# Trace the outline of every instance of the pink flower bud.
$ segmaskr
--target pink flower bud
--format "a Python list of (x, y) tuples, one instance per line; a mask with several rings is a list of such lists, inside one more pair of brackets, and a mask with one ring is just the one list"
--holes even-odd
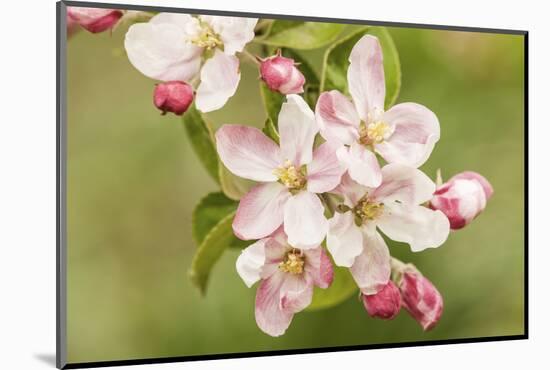
[(113, 28), (122, 16), (123, 14), (122, 10), (78, 7), (69, 7), (67, 10), (68, 17), (90, 32), (93, 33), (99, 33)]
[(468, 224), (485, 209), (487, 202), (493, 194), (493, 189), (490, 183), (482, 176), (474, 172), (467, 171), (454, 176), (447, 182), (439, 187), (434, 194), (433, 198), (430, 202), (431, 209), (441, 210), (449, 219), (451, 229), (455, 230), (460, 229)]
[(181, 115), (187, 111), (193, 100), (193, 89), (189, 84), (179, 81), (171, 81), (157, 84), (154, 90), (154, 99), (153, 99), (155, 106), (165, 114), (167, 112), (171, 112), (177, 115)]
[(400, 286), (403, 305), (413, 318), (418, 321), (425, 331), (432, 329), (438, 322), (442, 314), (443, 308), (443, 299), (441, 295), (431, 282), (420, 274), (415, 272), (404, 272)]
[(303, 93), (303, 86), (305, 82), (305, 78), (295, 65), (295, 63), (293, 59), (281, 56), (280, 49), (277, 54), (268, 58), (261, 60), (260, 71), (261, 77), (263, 80), (271, 90), (276, 91), (282, 94), (292, 94)]
[(390, 280), (386, 286), (376, 294), (368, 295), (362, 294), (362, 298), (365, 309), (370, 316), (388, 320), (393, 319), (399, 312), (401, 308), (401, 295), (399, 290), (395, 284)]

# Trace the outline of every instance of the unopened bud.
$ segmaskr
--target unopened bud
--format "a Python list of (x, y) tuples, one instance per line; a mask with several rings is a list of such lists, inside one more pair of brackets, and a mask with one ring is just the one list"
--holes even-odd
[(123, 14), (123, 11), (115, 9), (85, 8), (87, 7), (68, 7), (67, 12), (68, 17), (91, 33), (99, 33), (113, 28), (117, 23)]
[(368, 295), (362, 294), (362, 301), (367, 312), (370, 316), (388, 320), (393, 319), (399, 312), (401, 308), (401, 295), (399, 290), (395, 284), (390, 280), (385, 287), (376, 294)]
[(450, 227), (455, 230), (460, 229), (467, 225), (485, 209), (487, 202), (493, 193), (493, 189), (490, 183), (482, 176), (474, 172), (467, 171), (453, 176), (449, 181), (438, 187), (430, 204), (431, 209), (441, 210), (446, 215), (450, 222)]
[(303, 93), (303, 86), (305, 82), (305, 79), (302, 73), (297, 68), (293, 59), (284, 57), (281, 54), (280, 49), (277, 54), (268, 58), (261, 60), (260, 71), (261, 77), (270, 89), (286, 95), (291, 94)]
[(405, 272), (400, 283), (400, 287), (403, 305), (413, 318), (422, 326), (425, 331), (432, 329), (438, 323), (443, 311), (443, 299), (441, 295), (431, 282), (419, 273), (413, 272)]
[(193, 89), (189, 84), (179, 81), (171, 81), (157, 84), (154, 90), (154, 105), (165, 114), (167, 112), (171, 112), (177, 115), (181, 115), (187, 111), (193, 100)]

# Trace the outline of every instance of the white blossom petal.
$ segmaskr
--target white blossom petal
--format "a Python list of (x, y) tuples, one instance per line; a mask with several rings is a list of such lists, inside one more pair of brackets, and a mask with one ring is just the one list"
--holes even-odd
[(239, 61), (237, 57), (228, 55), (217, 49), (216, 50), (214, 56), (206, 61), (201, 70), (201, 81), (197, 90), (195, 103), (198, 109), (203, 112), (209, 112), (219, 109), (225, 105), (228, 99), (234, 95), (238, 86), (241, 76), (239, 68)]
[(329, 230), (327, 236), (327, 248), (333, 257), (335, 264), (339, 266), (350, 267), (353, 265), (355, 259), (363, 250), (363, 238), (360, 229), (355, 225), (353, 213), (352, 212), (340, 213), (336, 212), (333, 217), (329, 220)]
[(297, 248), (306, 249), (314, 248), (320, 245), (327, 233), (328, 229), (328, 222), (324, 215), (324, 207), (317, 195), (306, 191), (302, 191), (297, 194), (290, 197), (286, 203), (284, 211), (284, 230), (288, 237), (288, 241), (290, 245)]
[(397, 201), (404, 203), (417, 205), (428, 201), (432, 198), (436, 188), (434, 183), (428, 176), (418, 169), (400, 164), (394, 163), (385, 165), (382, 169), (382, 184), (370, 195), (371, 199), (385, 203)]
[(250, 287), (259, 280), (261, 277), (262, 268), (266, 261), (265, 244), (266, 240), (264, 239), (259, 240), (242, 251), (236, 262), (236, 268), (238, 273), (248, 287)]

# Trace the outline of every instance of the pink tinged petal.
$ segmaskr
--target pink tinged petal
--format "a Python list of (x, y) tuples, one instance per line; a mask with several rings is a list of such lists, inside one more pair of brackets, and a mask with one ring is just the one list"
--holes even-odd
[(287, 242), (286, 235), (282, 229), (281, 225), (275, 232), (265, 239), (265, 245), (264, 249), (265, 253), (265, 263), (261, 271), (260, 275), (261, 279), (266, 279), (275, 273), (279, 271), (279, 264), (284, 261), (284, 258), (289, 248)]
[(330, 258), (322, 247), (317, 248), (304, 251), (306, 264), (305, 267), (305, 273), (310, 276), (316, 286), (325, 289), (329, 287), (332, 283), (334, 276), (333, 266)]
[(124, 14), (121, 10), (113, 9), (106, 9), (82, 7), (68, 7), (67, 10), (68, 20), (77, 23), (91, 33), (99, 33), (113, 28)]
[(240, 201), (233, 223), (233, 230), (236, 236), (244, 240), (259, 239), (268, 236), (282, 224), (283, 220), (285, 205), (290, 196), (288, 190), (281, 184), (274, 182), (257, 185), (250, 190)]
[(451, 182), (460, 179), (474, 180), (478, 182), (482, 187), (484, 191), (487, 201), (491, 198), (494, 192), (493, 188), (489, 181), (484, 177), (476, 172), (470, 171), (465, 171), (454, 176), (448, 181)]
[(336, 148), (332, 143), (325, 142), (318, 147), (313, 153), (313, 159), (307, 166), (307, 190), (316, 193), (320, 193), (329, 192), (339, 185), (342, 176), (345, 171), (345, 167), (342, 166), (336, 155)]
[(341, 183), (331, 192), (340, 195), (344, 197), (345, 204), (350, 207), (354, 207), (365, 194), (370, 191), (370, 189), (356, 182), (350, 177), (349, 173), (345, 173), (341, 179)]
[(216, 133), (216, 144), (218, 153), (225, 166), (234, 174), (238, 176), (256, 181), (276, 181), (277, 177), (273, 172), (281, 164), (280, 149), (276, 144), (258, 129), (253, 127), (238, 125), (223, 125)]
[(305, 191), (301, 191), (288, 199), (284, 208), (284, 230), (288, 237), (288, 243), (292, 246), (297, 248), (306, 249), (314, 248), (321, 244), (327, 233), (328, 229), (328, 222), (324, 215), (324, 208), (322, 203), (316, 194)]
[(448, 218), (450, 223), (451, 229), (456, 230), (460, 229), (467, 225), (485, 209), (487, 201), (487, 194), (492, 195), (492, 188), (488, 181), (479, 175), (474, 173), (463, 173), (455, 176), (438, 188), (430, 202), (430, 208), (442, 211)]
[(201, 81), (197, 90), (196, 101), (196, 105), (199, 110), (203, 112), (210, 112), (219, 109), (224, 106), (228, 99), (234, 95), (238, 86), (241, 76), (239, 68), (239, 61), (237, 57), (225, 54), (216, 48), (214, 56), (206, 61), (201, 70)]
[(351, 266), (350, 271), (362, 293), (368, 295), (377, 293), (386, 286), (390, 278), (391, 273), (390, 256), (388, 248), (385, 242), (379, 233), (373, 230), (368, 230), (363, 227), (363, 251), (355, 260), (353, 265)]
[(281, 288), (285, 279), (285, 274), (282, 272), (277, 272), (268, 278), (262, 281), (259, 286), (256, 294), (255, 309), (255, 316), (257, 324), (262, 331), (271, 336), (279, 336), (283, 334), (289, 326), (294, 314), (291, 310), (286, 310), (281, 307)]
[(380, 291), (372, 295), (368, 295), (362, 294), (362, 300), (367, 313), (372, 317), (376, 317), (381, 319), (390, 320), (396, 317), (401, 308), (401, 294), (397, 286), (390, 280)]
[(317, 102), (315, 112), (316, 121), (319, 127), (321, 134), (326, 141), (349, 145), (358, 140), (359, 136), (358, 127), (359, 129), (360, 119), (354, 106), (347, 97), (335, 90), (321, 94)]
[(159, 16), (161, 20), (165, 17), (162, 13), (152, 18), (151, 22), (133, 24), (128, 30), (125, 37), (125, 47), (129, 60), (134, 67), (148, 77), (163, 81), (189, 81), (199, 73), (202, 49), (187, 41), (188, 34), (184, 26), (188, 23), (192, 26), (196, 19), (185, 15), (180, 15), (181, 23), (164, 23), (157, 19)]
[(379, 111), (384, 110), (385, 88), (385, 82), (382, 51), (381, 47), (377, 38), (370, 35), (365, 35), (356, 43), (351, 52), (349, 59), (350, 63), (347, 74), (348, 84), (349, 90), (361, 119), (366, 122), (370, 112)]
[(286, 273), (280, 292), (280, 299), (281, 307), (283, 310), (295, 313), (300, 311), (307, 307), (311, 303), (313, 292), (313, 281), (305, 274), (292, 274)]
[(355, 225), (353, 213), (351, 212), (342, 213), (336, 212), (333, 217), (329, 221), (329, 230), (327, 236), (327, 248), (333, 257), (335, 264), (339, 266), (350, 267), (352, 266), (357, 256), (363, 252), (363, 236), (360, 230), (360, 228)]
[(201, 15), (200, 19), (204, 22), (208, 23), (217, 34), (219, 34), (224, 45), (224, 54), (232, 55), (243, 50), (246, 44), (250, 42), (255, 37), (254, 29), (257, 23), (258, 19), (254, 18), (235, 17), (215, 16), (209, 16)]
[(426, 207), (414, 205), (410, 205), (395, 203), (384, 204), (384, 211), (380, 217), (376, 220), (378, 227), (391, 239), (409, 244), (413, 252), (418, 252), (428, 248), (436, 248), (443, 244), (447, 239), (450, 229), (449, 219), (440, 211), (435, 211)]
[(384, 166), (381, 171), (383, 180), (381, 185), (370, 195), (372, 199), (385, 203), (397, 201), (404, 203), (416, 205), (429, 201), (432, 198), (435, 191), (435, 185), (433, 181), (421, 171), (415, 168), (395, 163)]
[(242, 251), (236, 262), (236, 268), (238, 273), (248, 287), (250, 287), (259, 280), (260, 281), (262, 269), (266, 261), (266, 256), (265, 249), (266, 239), (262, 239), (251, 245)]
[(419, 167), (427, 160), (440, 136), (440, 127), (439, 122), (435, 114), (424, 106), (414, 103), (403, 103), (394, 106), (384, 113), (382, 120), (393, 127), (393, 132), (387, 140), (379, 144), (375, 144), (375, 150), (389, 163), (399, 163), (415, 167)]
[(305, 78), (303, 74), (299, 70), (299, 69), (294, 66), (291, 70), (290, 75), (284, 83), (280, 85), (278, 91), (282, 94), (288, 95), (289, 94), (299, 94), (304, 92), (303, 86), (305, 83)]
[(430, 281), (418, 273), (406, 272), (403, 276), (400, 285), (402, 296), (403, 305), (415, 320), (417, 320), (425, 331), (432, 329), (439, 321), (443, 311), (443, 299), (440, 293)]
[(289, 160), (296, 166), (307, 164), (312, 161), (312, 151), (314, 139), (318, 130), (313, 113), (301, 96), (292, 94), (287, 96), (287, 100), (282, 106), (278, 118), (278, 123), (280, 138), (281, 149), (283, 160)]
[(347, 167), (350, 177), (358, 183), (367, 187), (376, 187), (380, 185), (382, 181), (382, 175), (376, 155), (359, 143), (354, 141), (349, 149), (344, 147), (337, 150), (337, 155), (340, 161)]

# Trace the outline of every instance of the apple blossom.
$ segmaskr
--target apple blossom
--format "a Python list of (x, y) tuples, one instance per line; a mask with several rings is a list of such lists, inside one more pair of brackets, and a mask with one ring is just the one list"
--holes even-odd
[(317, 194), (333, 190), (339, 183), (344, 170), (340, 165), (333, 147), (330, 143), (324, 143), (313, 151), (313, 142), (318, 130), (313, 113), (303, 98), (297, 95), (287, 95), (287, 100), (282, 106), (278, 119), (280, 138), (280, 147), (257, 128), (239, 125), (223, 125), (216, 133), (217, 150), (221, 160), (232, 173), (240, 177), (260, 182), (241, 198), (233, 224), (234, 234), (244, 240), (259, 239), (268, 236), (283, 224), (290, 244), (303, 249), (318, 246), (324, 238), (328, 229), (328, 222), (324, 214), (324, 206)]
[(419, 205), (431, 199), (435, 190), (435, 184), (420, 170), (400, 164), (393, 163), (385, 165), (381, 170), (382, 178), (381, 186), (374, 188), (368, 188), (352, 180), (348, 172), (342, 176), (342, 182), (333, 192), (343, 196), (345, 202), (339, 205), (334, 217), (330, 219), (327, 237), (327, 247), (337, 265), (349, 267), (351, 273), (363, 294), (376, 294), (388, 283), (391, 271), (389, 250), (384, 240), (376, 229), (379, 229), (391, 239), (409, 244), (413, 252), (440, 246), (447, 239), (449, 232), (449, 222), (444, 213)]
[(493, 189), (490, 183), (478, 173), (467, 171), (454, 176), (446, 183), (438, 187), (430, 204), (430, 208), (440, 210), (449, 218), (451, 229), (455, 230), (463, 228), (468, 224), (484, 210), (488, 201), (493, 193)]
[(375, 187), (382, 181), (379, 164), (373, 151), (379, 154), (389, 163), (399, 163), (417, 168), (427, 160), (440, 136), (439, 122), (435, 114), (424, 106), (414, 103), (404, 103), (393, 106), (388, 111), (384, 111), (385, 85), (382, 50), (378, 38), (366, 34), (354, 46), (349, 57), (350, 64), (347, 72), (348, 86), (353, 103), (339, 91), (334, 90), (320, 94), (316, 109), (316, 118), (321, 134), (327, 141), (345, 145), (338, 152), (339, 158), (347, 165), (350, 176), (364, 186)]
[(236, 267), (239, 274), (248, 287), (261, 280), (256, 294), (255, 311), (256, 321), (261, 330), (272, 336), (279, 336), (283, 334), (290, 324), (294, 314), (304, 309), (311, 303), (314, 285), (323, 288), (329, 287), (333, 279), (333, 269), (330, 259), (323, 248), (319, 246), (308, 250), (297, 249), (290, 245), (283, 230), (280, 228), (268, 238), (261, 239), (242, 251), (236, 263)]
[(191, 86), (184, 82), (176, 81), (171, 81), (169, 82), (161, 83), (157, 84), (154, 90), (154, 96), (153, 100), (156, 107), (161, 110), (164, 114), (167, 112), (171, 112), (177, 115), (181, 115), (186, 111), (193, 101), (193, 91)]
[(439, 292), (432, 283), (418, 272), (412, 271), (405, 271), (402, 276), (400, 284), (403, 305), (412, 317), (416, 319), (425, 331), (432, 329), (438, 322), (443, 312), (443, 298)]
[(204, 112), (214, 111), (222, 107), (236, 91), (240, 78), (239, 61), (234, 53), (243, 51), (245, 45), (255, 37), (254, 28), (258, 19), (237, 17), (203, 16), (193, 17), (187, 14), (159, 13), (148, 22), (135, 24), (130, 27), (125, 37), (125, 47), (130, 61), (135, 68), (148, 77), (162, 81), (182, 81), (190, 83), (200, 76), (200, 82), (196, 94), (196, 104), (198, 109)]
[(86, 7), (67, 7), (67, 13), (68, 19), (72, 19), (71, 20), (92, 33), (100, 33), (112, 29), (123, 15), (123, 11), (116, 9), (88, 8)]
[(279, 49), (276, 55), (264, 59), (260, 59), (260, 70), (261, 78), (271, 90), (280, 92), (282, 94), (296, 94), (304, 92), (303, 86), (305, 82), (305, 79), (303, 75), (298, 69), (293, 59), (284, 57), (281, 54), (281, 50)]
[(367, 312), (370, 316), (388, 320), (394, 319), (400, 311), (401, 307), (401, 294), (398, 288), (393, 281), (390, 280), (379, 292), (369, 295), (362, 294), (362, 301)]

